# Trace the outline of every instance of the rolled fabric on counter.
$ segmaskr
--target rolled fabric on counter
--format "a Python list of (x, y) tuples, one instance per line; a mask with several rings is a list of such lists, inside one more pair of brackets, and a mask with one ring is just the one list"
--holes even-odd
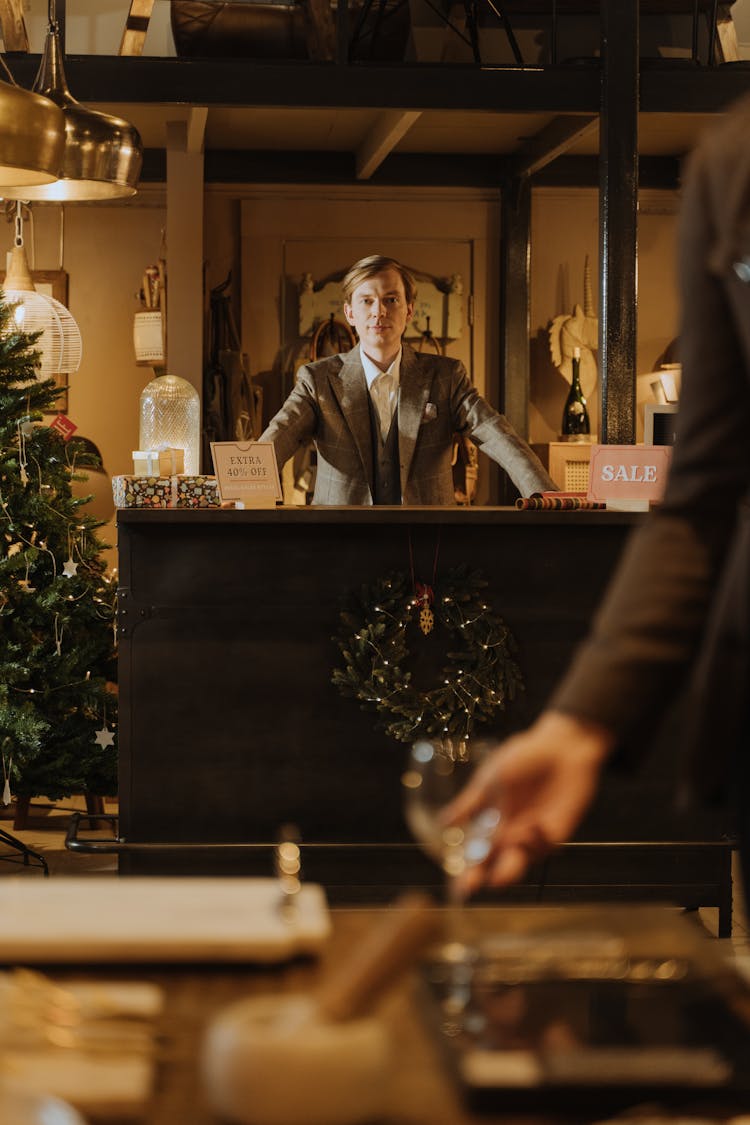
[(584, 498), (566, 496), (552, 497), (533, 496), (516, 499), (515, 507), (520, 510), (557, 510), (606, 509), (606, 504), (601, 502), (589, 501)]

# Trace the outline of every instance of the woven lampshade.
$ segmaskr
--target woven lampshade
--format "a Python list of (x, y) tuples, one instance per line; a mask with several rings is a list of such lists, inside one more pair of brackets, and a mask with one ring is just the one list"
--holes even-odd
[(52, 183), (30, 186), (28, 181), (3, 190), (2, 194), (9, 198), (31, 201), (100, 201), (127, 197), (135, 194), (143, 158), (142, 143), (138, 130), (124, 119), (83, 106), (70, 93), (65, 75), (58, 26), (51, 12), (42, 61), (34, 85), (34, 91), (60, 108), (64, 119), (65, 138), (58, 178)]
[(82, 343), (80, 331), (75, 320), (67, 308), (54, 298), (38, 293), (33, 284), (24, 247), (17, 245), (7, 254), (7, 272), (3, 287), (7, 301), (16, 305), (14, 316), (19, 329), (27, 333), (42, 332), (34, 347), (40, 352), (39, 375), (40, 379), (47, 379), (58, 373), (71, 374), (79, 369), (82, 357)]

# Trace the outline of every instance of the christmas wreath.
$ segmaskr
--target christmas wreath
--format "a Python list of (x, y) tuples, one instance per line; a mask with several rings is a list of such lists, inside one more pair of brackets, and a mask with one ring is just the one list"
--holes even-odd
[[(357, 698), (364, 709), (377, 712), (388, 735), (407, 744), (420, 737), (469, 738), (476, 723), (488, 723), (524, 686), (514, 655), (517, 646), (507, 625), (485, 600), (486, 579), (465, 566), (452, 569), (434, 588), (415, 583), (406, 572), (395, 572), (350, 594), (340, 616), (340, 629), (335, 639), (343, 659), (343, 667), (334, 668), (332, 681), (344, 696)], [(435, 687), (419, 687), (413, 671), (418, 645), (432, 630), (434, 625), (441, 648)]]

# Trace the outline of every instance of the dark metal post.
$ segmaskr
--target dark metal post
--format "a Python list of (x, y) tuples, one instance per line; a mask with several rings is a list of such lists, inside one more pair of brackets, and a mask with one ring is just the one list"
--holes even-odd
[(635, 441), (636, 371), (637, 244), (639, 65), (638, 48), (638, 0), (611, 0), (601, 5), (601, 40), (602, 74), (599, 165), (600, 293), (599, 356), (602, 413), (600, 439), (604, 443), (631, 443)]
[(558, 21), (557, 0), (552, 0), (551, 13), (550, 48), (550, 62), (553, 66), (557, 64), (558, 58)]
[(336, 62), (340, 65), (344, 65), (348, 64), (349, 58), (349, 13), (348, 0), (340, 0), (337, 6), (336, 15)]
[(531, 192), (529, 177), (523, 176), (508, 181), (503, 188), (501, 206), (501, 280), (500, 284), (502, 380), (500, 408), (517, 431), (524, 437), (528, 437), (528, 413), (530, 370), (529, 347), (529, 292), (530, 258)]
[(66, 6), (67, 0), (57, 0), (48, 4), (49, 22), (56, 20), (58, 27), (60, 46), (64, 56), (66, 52)]
[(710, 10), (709, 17), (709, 30), (708, 53), (707, 65), (710, 67), (715, 67), (717, 62), (716, 55), (716, 42), (718, 26), (718, 0), (713, 0)]

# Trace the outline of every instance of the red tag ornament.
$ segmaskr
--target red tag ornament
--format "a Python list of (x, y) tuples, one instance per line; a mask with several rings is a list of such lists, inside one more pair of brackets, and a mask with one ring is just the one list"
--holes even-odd
[(77, 425), (71, 421), (68, 417), (60, 412), (50, 424), (50, 428), (58, 431), (66, 442), (70, 439), (77, 428)]

